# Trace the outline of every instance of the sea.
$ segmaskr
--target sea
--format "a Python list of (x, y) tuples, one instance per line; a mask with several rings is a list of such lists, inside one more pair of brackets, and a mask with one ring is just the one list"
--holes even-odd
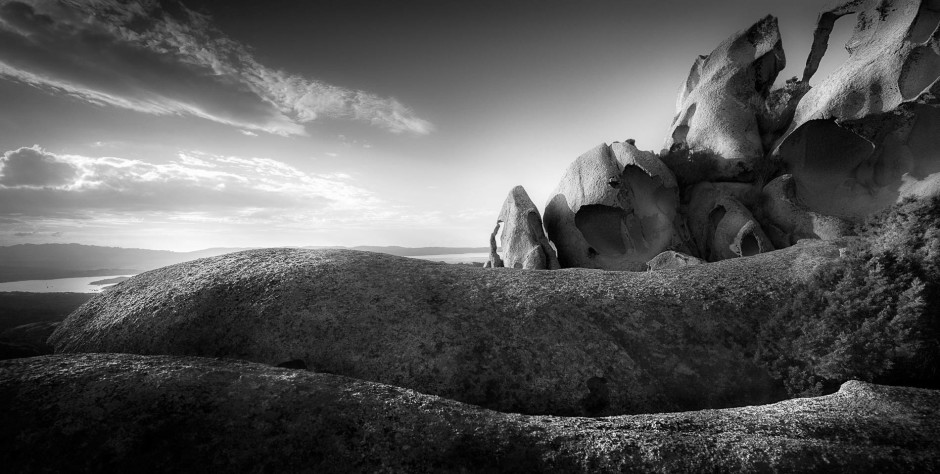
[[(46, 293), (66, 292), (87, 293), (97, 293), (114, 284), (92, 284), (100, 281), (120, 277), (129, 277), (134, 275), (113, 275), (109, 276), (83, 277), (42, 280), (32, 280), (0, 283), (0, 292), (23, 292)], [(484, 252), (480, 253), (446, 254), (411, 257), (424, 260), (454, 264), (461, 263), (485, 263), (490, 255)]]
[(0, 292), (23, 292), (46, 293), (68, 292), (81, 293), (97, 293), (114, 284), (92, 284), (95, 282), (121, 277), (129, 277), (133, 275), (113, 275), (107, 276), (65, 278), (45, 280), (32, 280), (0, 283)]

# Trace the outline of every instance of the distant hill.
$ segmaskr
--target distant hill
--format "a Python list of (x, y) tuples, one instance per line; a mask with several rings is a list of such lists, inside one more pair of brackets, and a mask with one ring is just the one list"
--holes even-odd
[[(0, 282), (94, 276), (107, 276), (119, 274), (133, 274), (177, 263), (239, 251), (248, 248), (213, 248), (190, 252), (176, 252), (170, 251), (96, 246), (76, 244), (22, 244), (10, 246), (0, 246)], [(383, 253), (400, 256), (418, 256), (488, 252), (486, 247), (473, 248), (431, 247), (412, 248), (395, 246), (336, 247), (305, 247), (310, 248), (344, 248)]]
[(88, 276), (99, 276), (136, 273), (173, 264), (200, 258), (220, 255), (245, 249), (233, 248), (218, 248), (189, 252), (178, 252), (155, 250), (94, 246), (75, 244), (22, 244), (12, 246), (0, 247), (0, 282), (39, 279), (49, 279)]
[(345, 248), (355, 250), (375, 252), (407, 257), (452, 254), (459, 254), (489, 252), (489, 247), (419, 247), (415, 248), (395, 246), (367, 246), (345, 247), (333, 246), (335, 247), (303, 247), (306, 248)]

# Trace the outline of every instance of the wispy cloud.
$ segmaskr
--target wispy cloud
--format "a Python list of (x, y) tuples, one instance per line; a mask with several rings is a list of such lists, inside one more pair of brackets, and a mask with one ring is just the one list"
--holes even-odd
[(320, 175), (307, 173), (285, 163), (270, 158), (219, 156), (196, 152), (181, 153), (172, 162), (159, 164), (116, 157), (92, 157), (51, 153), (36, 146), (9, 151), (0, 156), (0, 215), (86, 219), (96, 218), (102, 214), (123, 214), (146, 218), (151, 214), (180, 215), (193, 212), (211, 214), (224, 218), (242, 217), (247, 209), (275, 214), (316, 214), (325, 220), (353, 211), (369, 212), (382, 204), (372, 193), (351, 183), (350, 176), (341, 173)]
[(210, 17), (193, 11), (173, 0), (159, 1), (121, 2), (114, 0), (0, 0), (0, 76), (95, 104), (119, 107), (155, 115), (191, 115), (238, 127), (244, 133), (266, 132), (283, 135), (304, 134), (304, 124), (323, 117), (364, 122), (397, 133), (428, 134), (434, 127), (396, 99), (325, 83), (267, 67), (258, 62), (247, 47), (229, 38), (214, 26)]

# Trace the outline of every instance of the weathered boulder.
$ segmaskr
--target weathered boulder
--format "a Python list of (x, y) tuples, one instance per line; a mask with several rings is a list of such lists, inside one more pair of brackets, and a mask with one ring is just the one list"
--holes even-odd
[(754, 255), (774, 250), (773, 244), (763, 231), (761, 226), (742, 202), (753, 202), (756, 191), (753, 185), (742, 183), (699, 183), (692, 188), (689, 194), (690, 203), (687, 209), (689, 229), (696, 243), (699, 255), (712, 262), (731, 258)]
[(0, 332), (0, 360), (9, 358), (30, 357), (53, 353), (53, 348), (46, 341), (60, 323), (56, 321), (42, 321), (18, 326)]
[(571, 164), (553, 193), (545, 209), (545, 227), (549, 237), (556, 247), (561, 266), (618, 270), (644, 271), (646, 261), (667, 249), (686, 250), (681, 231), (682, 224), (678, 214), (678, 192), (674, 176), (655, 154), (638, 150), (630, 141), (611, 145), (601, 144), (584, 154)]
[(872, 472), (935, 472), (940, 466), (940, 391), (847, 382), (834, 395), (731, 409), (593, 419), (503, 414), (400, 388), (327, 374), (281, 369), (242, 361), (118, 354), (44, 356), (0, 363), (0, 464), (12, 472), (179, 472), (198, 467), (209, 472)]
[(488, 261), (484, 264), (484, 268), (500, 268), (504, 267), (504, 263), (498, 252), (497, 241), (497, 237), (500, 227), (499, 221), (493, 230), (490, 237), (490, 251)]
[[(666, 153), (664, 157), (672, 170), (686, 183), (710, 180), (750, 180), (755, 162), (764, 158), (765, 152), (762, 136), (774, 130), (761, 130), (761, 125), (779, 127), (786, 117), (786, 111), (779, 110), (781, 104), (790, 104), (790, 94), (774, 98), (770, 106), (766, 105), (771, 88), (780, 70), (784, 68), (786, 62), (776, 18), (767, 16), (750, 27), (730, 37), (707, 56), (700, 56), (695, 62), (677, 97), (677, 113), (671, 125), (664, 145)], [(761, 121), (766, 106), (772, 118)]]
[(839, 254), (837, 245), (821, 243), (797, 246), (777, 252), (689, 268), (682, 272), (611, 272), (577, 269), (546, 272), (509, 269), (498, 271), (347, 250), (268, 249), (247, 251), (175, 265), (140, 274), (98, 295), (69, 316), (49, 339), (58, 352), (110, 352), (231, 357), (272, 364), (300, 360), (311, 369), (396, 385), (504, 411), (546, 414), (618, 414), (729, 406), (775, 400), (777, 386), (753, 360), (759, 323), (788, 292), (794, 281)]
[(665, 251), (650, 260), (647, 265), (649, 271), (675, 269), (704, 264), (706, 261), (680, 252), (670, 251)]
[(855, 234), (851, 222), (832, 216), (823, 215), (809, 210), (800, 200), (796, 192), (796, 183), (792, 176), (788, 174), (774, 179), (763, 188), (763, 205), (764, 217), (771, 222), (765, 224), (765, 228), (774, 245), (780, 249), (794, 244), (801, 239), (834, 239)]
[[(510, 192), (502, 207), (498, 217), (497, 228), (502, 224), (501, 247), (504, 253), (501, 263), (510, 268), (535, 269), (559, 269), (559, 264), (555, 252), (544, 232), (541, 217), (538, 210), (522, 186), (516, 186)], [(494, 250), (495, 239), (491, 239), (491, 256)], [(500, 266), (492, 263), (493, 267)]]
[(936, 0), (851, 0), (820, 14), (813, 49), (807, 62), (804, 82), (812, 78), (827, 47), (829, 35), (836, 20), (843, 15), (858, 13), (858, 19), (853, 36), (846, 46), (850, 57), (836, 71), (802, 98), (792, 123), (775, 148), (774, 155), (785, 163), (793, 176), (795, 197), (810, 211), (856, 222), (908, 196), (923, 197), (940, 193), (940, 104), (937, 97), (940, 92), (940, 3)]

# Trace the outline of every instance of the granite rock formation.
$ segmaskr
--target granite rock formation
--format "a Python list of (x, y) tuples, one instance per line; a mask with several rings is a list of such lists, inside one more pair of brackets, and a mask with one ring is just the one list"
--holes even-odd
[(553, 193), (545, 210), (545, 229), (558, 250), (558, 257), (562, 267), (576, 267), (641, 271), (649, 259), (667, 249), (685, 250), (678, 210), (678, 191), (675, 177), (655, 154), (639, 150), (630, 141), (611, 145), (601, 144), (581, 156), (571, 164)]
[(761, 226), (743, 203), (753, 201), (755, 190), (753, 186), (745, 183), (700, 183), (691, 188), (689, 193), (688, 224), (693, 239), (696, 243), (698, 254), (708, 261), (714, 261), (745, 256), (749, 256), (774, 250), (773, 244), (763, 231)]
[[(756, 161), (763, 159), (765, 152), (763, 135), (775, 130), (762, 130), (761, 125), (785, 128), (786, 124), (779, 123), (786, 112), (778, 110), (779, 106), (771, 107), (773, 118), (761, 119), (777, 74), (785, 67), (786, 62), (776, 18), (767, 16), (745, 30), (730, 37), (709, 54), (697, 58), (677, 98), (677, 112), (664, 144), (665, 150), (673, 152), (690, 151), (686, 157), (680, 153), (670, 164), (686, 181), (703, 180), (739, 180), (750, 177)], [(774, 104), (789, 103), (789, 97), (775, 97)], [(683, 164), (682, 158), (692, 162)]]
[(794, 244), (801, 239), (822, 239), (829, 240), (852, 234), (853, 223), (844, 219), (811, 211), (800, 200), (796, 192), (796, 183), (792, 175), (787, 174), (778, 177), (766, 185), (763, 189), (764, 202), (763, 207), (764, 214), (769, 222), (765, 226), (769, 237), (776, 247), (783, 248)]
[(937, 97), (940, 91), (940, 2), (934, 0), (851, 0), (820, 14), (813, 49), (807, 62), (804, 81), (811, 79), (826, 50), (830, 32), (840, 16), (857, 13), (858, 19), (852, 38), (846, 46), (850, 56), (842, 66), (802, 98), (790, 126), (775, 148), (774, 155), (785, 163), (794, 181), (792, 195), (811, 212), (857, 222), (907, 196), (924, 197), (940, 193), (940, 102)]
[[(498, 218), (498, 226), (502, 224), (502, 235), (500, 244), (505, 256), (500, 261), (492, 258), (495, 251), (495, 237), (491, 243), (491, 267), (505, 266), (511, 268), (534, 269), (559, 269), (559, 264), (555, 251), (545, 234), (541, 217), (538, 210), (522, 186), (517, 186), (511, 190), (504, 203)], [(502, 265), (495, 265), (498, 261)]]
[(115, 352), (240, 358), (274, 365), (298, 359), (311, 369), (400, 386), (498, 410), (538, 414), (595, 415), (669, 411), (768, 402), (778, 397), (771, 379), (753, 360), (758, 325), (798, 278), (804, 278), (820, 263), (839, 256), (838, 246), (821, 242), (752, 257), (687, 268), (682, 272), (609, 272), (577, 269), (553, 271), (491, 270), (346, 250), (271, 249), (247, 251), (176, 265), (140, 274), (96, 296), (67, 318), (49, 340), (57, 352)]
[[(633, 141), (596, 146), (573, 162), (549, 199), (544, 212), (546, 233), (557, 249), (560, 266), (641, 271), (660, 253), (673, 250), (707, 262), (735, 258), (787, 247), (804, 238), (836, 239), (853, 234), (853, 225), (907, 197), (926, 198), (940, 193), (940, 0), (848, 0), (821, 13), (802, 80), (794, 77), (774, 89), (774, 82), (786, 62), (776, 18), (768, 16), (726, 40), (706, 56), (699, 56), (678, 93), (676, 114), (660, 155), (637, 150)], [(808, 85), (826, 51), (833, 26), (840, 17), (856, 13), (859, 20), (847, 47), (849, 59), (815, 88)]]
[(212, 472), (493, 472), (935, 472), (940, 468), (940, 392), (848, 382), (836, 394), (743, 408), (594, 419), (503, 414), (400, 388), (327, 374), (281, 369), (254, 363), (186, 357), (88, 354), (51, 356), (0, 362), (0, 465), (12, 472), (181, 472), (198, 468)]

